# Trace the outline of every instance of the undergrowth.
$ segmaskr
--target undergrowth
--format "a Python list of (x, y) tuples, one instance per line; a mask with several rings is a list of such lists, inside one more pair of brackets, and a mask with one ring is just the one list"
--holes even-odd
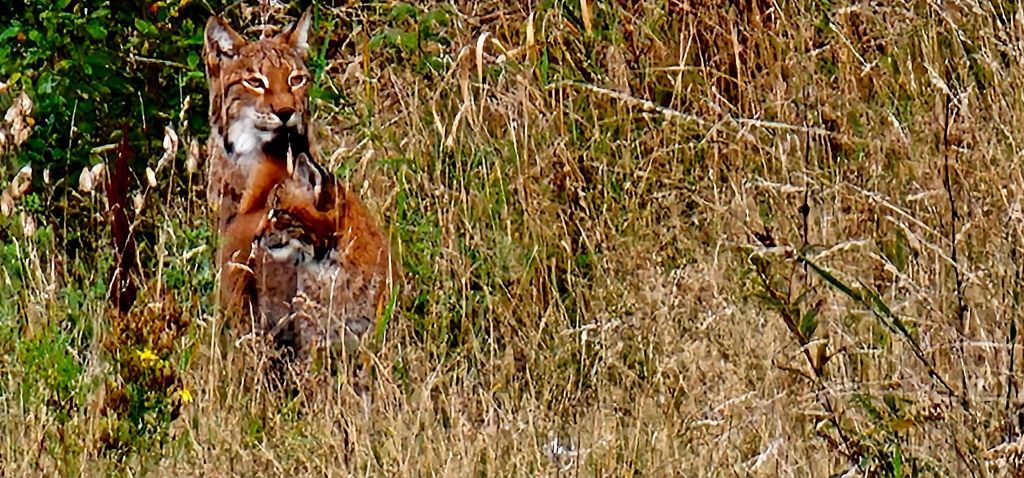
[[(0, 105), (9, 111), (0, 126), (0, 475), (721, 476), (1002, 476), (1023, 473), (1018, 327), (1021, 291), (1022, 185), (1019, 120), (1024, 111), (1020, 8), (1010, 3), (730, 2), (542, 2), (317, 4), (310, 60), (317, 156), (367, 203), (391, 238), (405, 272), (395, 300), (361, 354), (369, 390), (362, 395), (347, 372), (327, 377), (313, 390), (268, 385), (266, 350), (226, 329), (215, 307), (217, 239), (205, 205), (206, 88), (200, 68), (201, 27), (213, 8), (252, 36), (301, 9), (276, 2), (19, 2), (0, 26)], [(138, 244), (139, 290), (132, 313), (120, 315), (108, 299), (115, 257), (104, 186), (121, 144), (132, 150), (129, 218)]]

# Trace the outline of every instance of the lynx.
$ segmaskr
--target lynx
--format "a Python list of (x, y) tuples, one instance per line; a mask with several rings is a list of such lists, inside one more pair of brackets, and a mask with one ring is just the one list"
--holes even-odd
[(300, 18), (277, 35), (249, 43), (216, 16), (207, 21), (205, 57), (211, 104), (211, 126), (208, 194), (223, 241), (217, 258), (221, 268), (221, 305), (240, 328), (270, 334), (281, 345), (305, 359), (315, 348), (351, 347), (374, 324), (397, 277), (386, 238), (358, 198), (311, 158), (308, 99), (309, 73), (304, 64), (311, 15), (308, 9)]
[(388, 299), (398, 274), (386, 240), (367, 210), (351, 191), (339, 184), (336, 178), (303, 153), (298, 156), (290, 168), (268, 162), (256, 169), (253, 184), (261, 185), (261, 189), (248, 189), (241, 199), (239, 211), (227, 227), (222, 289), (235, 308), (252, 317), (255, 328), (270, 332), (279, 344), (293, 350), (300, 359), (308, 357), (311, 349), (352, 349), (376, 321)]
[(308, 92), (310, 75), (304, 61), (308, 51), (308, 34), (311, 18), (311, 10), (306, 10), (297, 21), (278, 34), (249, 43), (218, 17), (211, 17), (206, 26), (204, 56), (209, 85), (211, 134), (209, 141), (208, 200), (218, 219), (218, 227), (222, 230), (237, 211), (239, 202), (255, 167), (265, 160), (283, 162), (288, 148), (308, 153)]

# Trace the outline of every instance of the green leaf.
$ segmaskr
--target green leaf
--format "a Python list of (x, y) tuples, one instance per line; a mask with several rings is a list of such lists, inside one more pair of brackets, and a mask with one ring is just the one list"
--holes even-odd
[(187, 63), (190, 68), (195, 69), (199, 62), (199, 55), (194, 51), (190, 51), (187, 57)]
[(804, 314), (799, 325), (799, 330), (802, 336), (805, 340), (809, 340), (815, 332), (818, 325), (817, 317), (818, 311), (812, 308), (807, 310)]
[(104, 27), (97, 22), (90, 22), (86, 27), (87, 32), (93, 39), (100, 40), (106, 37), (107, 31)]
[(863, 297), (857, 292), (830, 273), (805, 257), (806, 256), (801, 256), (802, 261), (809, 266), (817, 274), (830, 284), (851, 298), (859, 302), (863, 301)]
[(154, 36), (158, 35), (160, 33), (155, 26), (151, 23), (145, 20), (140, 18), (136, 18), (134, 23), (137, 30), (138, 30), (145, 35)]
[(43, 34), (36, 30), (30, 30), (27, 35), (30, 40), (39, 45), (43, 47), (43, 42), (44, 38)]
[(389, 39), (389, 35), (386, 31), (375, 35), (369, 40), (368, 44), (368, 48), (372, 50), (378, 49), (383, 43)]
[(903, 459), (900, 447), (899, 448), (898, 443), (894, 448), (892, 458), (893, 476), (896, 478), (903, 478)]
[(414, 50), (418, 48), (419, 37), (417, 32), (402, 32), (398, 34), (398, 38), (400, 45), (404, 48), (408, 50)]
[(443, 26), (448, 24), (449, 18), (448, 13), (443, 9), (438, 8), (430, 11), (425, 15), (423, 17), (420, 22), (421, 25), (428, 25), (435, 24)]
[(53, 75), (48, 72), (43, 72), (40, 77), (37, 83), (37, 93), (44, 94), (49, 94), (53, 92), (53, 86), (54, 82)]
[(0, 41), (8, 39), (17, 35), (17, 34), (21, 29), (21, 24), (16, 22), (16, 23), (12, 25), (6, 29), (2, 32), (0, 32)]
[(400, 3), (393, 8), (391, 12), (392, 20), (396, 23), (410, 17), (415, 20), (419, 10), (414, 6), (407, 3)]
[(544, 46), (541, 57), (540, 62), (539, 68), (541, 83), (545, 86), (549, 84), (549, 64), (548, 51), (547, 46)]
[(336, 93), (332, 91), (317, 87), (314, 87), (309, 89), (309, 96), (312, 98), (324, 101), (330, 103), (337, 103), (341, 97)]
[(862, 283), (860, 283), (861, 288), (867, 296), (871, 303), (882, 316), (895, 318), (894, 314), (877, 293), (873, 289)]
[(428, 70), (436, 73), (440, 73), (445, 71), (445, 63), (443, 59), (435, 55), (427, 55), (421, 60), (420, 64), (426, 72)]
[(386, 331), (389, 322), (394, 313), (397, 302), (399, 288), (396, 284), (392, 289), (389, 302), (387, 304), (385, 309), (377, 321), (375, 332), (375, 337), (378, 342), (382, 340)]

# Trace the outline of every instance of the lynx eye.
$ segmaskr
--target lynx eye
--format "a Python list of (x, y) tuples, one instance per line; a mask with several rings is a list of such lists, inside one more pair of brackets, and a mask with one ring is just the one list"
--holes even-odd
[(298, 88), (304, 85), (307, 81), (307, 76), (301, 73), (291, 74), (288, 81), (291, 88)]
[(267, 88), (267, 84), (266, 79), (260, 76), (252, 76), (243, 80), (243, 83), (248, 87), (255, 90), (261, 91)]

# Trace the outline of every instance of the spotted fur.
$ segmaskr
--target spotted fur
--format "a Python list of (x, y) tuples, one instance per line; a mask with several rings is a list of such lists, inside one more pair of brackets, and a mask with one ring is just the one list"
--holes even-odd
[(290, 169), (269, 161), (256, 169), (256, 183), (263, 189), (248, 189), (241, 200), (239, 212), (227, 227), (222, 290), (227, 294), (223, 301), (231, 303), (259, 329), (271, 333), (279, 344), (294, 351), (298, 358), (306, 359), (316, 350), (329, 351), (352, 350), (362, 336), (376, 323), (398, 275), (386, 239), (362, 203), (333, 176), (304, 154), (299, 154)]
[(216, 214), (223, 241), (217, 258), (221, 267), (221, 303), (228, 316), (243, 330), (270, 334), (282, 346), (304, 359), (317, 350), (351, 349), (376, 321), (393, 285), (396, 275), (387, 242), (362, 202), (312, 159), (309, 142), (308, 71), (304, 63), (311, 12), (307, 10), (297, 21), (277, 35), (249, 43), (216, 16), (207, 23), (204, 55), (210, 88), (211, 126), (208, 195)]

